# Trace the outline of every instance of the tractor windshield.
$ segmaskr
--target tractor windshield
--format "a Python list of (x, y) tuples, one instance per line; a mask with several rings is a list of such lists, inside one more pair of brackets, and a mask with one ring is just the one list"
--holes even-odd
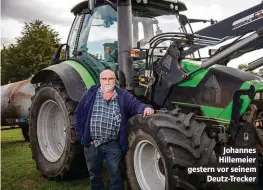
[[(133, 21), (133, 42), (136, 47), (137, 42), (148, 42), (155, 36), (162, 33), (173, 32), (183, 32), (183, 31), (180, 24), (178, 20), (178, 16), (176, 15), (161, 15), (163, 16), (151, 17), (138, 17), (134, 16)], [(166, 44), (169, 45), (168, 41)], [(162, 46), (164, 45), (163, 43)]]

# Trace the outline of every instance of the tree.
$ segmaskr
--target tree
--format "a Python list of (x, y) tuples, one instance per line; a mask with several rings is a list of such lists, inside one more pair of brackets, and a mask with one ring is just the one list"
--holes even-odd
[(59, 34), (55, 31), (48, 25), (39, 20), (36, 20), (29, 23), (25, 23), (25, 25), (21, 33), (21, 37), (16, 38), (16, 43), (11, 45), (7, 47), (4, 46), (1, 51), (2, 63), (1, 72), (2, 76), (1, 85), (8, 83), (8, 81), (13, 82), (24, 80), (30, 77), (35, 74), (40, 70), (46, 67), (51, 65), (51, 60), (54, 53), (60, 42)]
[(240, 64), (238, 67), (239, 68), (237, 69), (244, 70), (248, 68), (248, 65), (246, 64)]

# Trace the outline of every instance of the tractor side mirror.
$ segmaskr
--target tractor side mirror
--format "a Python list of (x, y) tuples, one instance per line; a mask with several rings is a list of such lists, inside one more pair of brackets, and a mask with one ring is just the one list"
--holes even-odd
[(188, 24), (188, 19), (185, 15), (181, 14), (179, 16), (179, 22), (181, 26), (186, 26), (184, 25)]
[[(57, 64), (66, 59), (68, 55), (69, 47), (67, 43), (63, 44), (60, 44), (53, 56), (52, 60), (52, 64)], [(62, 49), (65, 45), (66, 47), (66, 52), (64, 52), (65, 54), (65, 59), (60, 60), (60, 56), (61, 56)]]

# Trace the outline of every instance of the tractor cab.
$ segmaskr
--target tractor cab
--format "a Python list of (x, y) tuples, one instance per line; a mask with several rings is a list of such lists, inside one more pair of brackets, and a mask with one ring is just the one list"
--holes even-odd
[[(150, 41), (154, 36), (170, 32), (186, 32), (179, 22), (179, 12), (187, 10), (185, 4), (179, 1), (136, 1), (131, 1), (132, 4), (131, 9), (132, 13), (131, 19), (132, 27), (124, 22), (122, 18), (118, 18), (118, 13), (116, 3), (115, 1), (96, 1), (90, 0), (88, 1), (84, 1), (75, 6), (71, 11), (75, 16), (75, 19), (71, 28), (67, 44), (68, 44), (67, 59), (76, 59), (95, 73), (98, 80), (98, 73), (105, 68), (109, 68), (116, 71), (117, 76), (118, 60), (118, 51), (123, 51), (118, 48), (119, 42), (124, 43), (126, 38), (129, 38), (127, 31), (132, 33), (132, 43), (130, 50), (140, 47), (142, 47)], [(143, 60), (134, 60), (133, 65), (137, 79), (141, 73), (136, 73), (144, 70), (145, 64), (145, 59)], [(159, 45), (163, 48), (157, 50), (159, 54), (163, 56), (162, 49), (170, 46), (167, 41)], [(122, 27), (121, 38), (118, 35), (118, 25)], [(124, 11), (122, 14), (126, 14)]]
[[(117, 79), (117, 83), (122, 87), (134, 92), (135, 95), (142, 97), (146, 100), (152, 100), (161, 106), (166, 99), (166, 96), (162, 96), (158, 91), (164, 91), (167, 96), (171, 91), (171, 87), (175, 85), (188, 83), (189, 79), (196, 81), (197, 73), (207, 73), (205, 69), (216, 64), (220, 64), (224, 57), (228, 57), (231, 53), (231, 51), (226, 54), (227, 46), (213, 55), (207, 64), (202, 62), (207, 60), (202, 60), (199, 53), (199, 59), (195, 58), (196, 53), (202, 48), (219, 44), (226, 39), (200, 35), (186, 29), (188, 24), (191, 30), (191, 23), (203, 21), (196, 19), (189, 19), (180, 12), (188, 10), (182, 1), (164, 0), (130, 0), (122, 1), (88, 0), (80, 3), (73, 7), (71, 11), (76, 17), (71, 28), (67, 43), (66, 59), (76, 61), (84, 67), (91, 73), (95, 83), (99, 83), (99, 73), (103, 70), (108, 68), (116, 72)], [(223, 68), (219, 71), (227, 75), (232, 72), (241, 74), (237, 71), (230, 72), (228, 68)], [(149, 88), (156, 92), (149, 93)], [(250, 76), (249, 79), (254, 79), (257, 77)], [(213, 20), (212, 25), (216, 25)], [(241, 43), (239, 44), (242, 46), (246, 45)], [(154, 89), (150, 88), (154, 85)]]

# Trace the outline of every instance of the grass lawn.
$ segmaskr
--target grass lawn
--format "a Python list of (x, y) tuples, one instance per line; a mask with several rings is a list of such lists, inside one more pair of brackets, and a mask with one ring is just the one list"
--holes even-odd
[(36, 189), (61, 190), (69, 189), (76, 190), (89, 190), (89, 178), (84, 179), (76, 180), (68, 182), (60, 182), (50, 181), (40, 176), (36, 169), (35, 164), (32, 158), (31, 153), (29, 146), (29, 143), (24, 141), (21, 133), (21, 129), (14, 129), (8, 130), (1, 131), (1, 188), (7, 190), (32, 190)]
[[(28, 142), (25, 142), (21, 133), (21, 129), (17, 129), (7, 130), (1, 131), (1, 188), (5, 190), (35, 190), (33, 189), (62, 190), (66, 189), (73, 190), (89, 190), (89, 180), (88, 178), (71, 181), (66, 181), (60, 182), (50, 181), (40, 176), (36, 169), (34, 161), (31, 157), (31, 153)], [(256, 190), (256, 188), (252, 186), (240, 185), (229, 185), (224, 188), (226, 190)], [(109, 185), (110, 184), (106, 183), (106, 188), (109, 189)], [(104, 181), (108, 181), (108, 177), (109, 176), (105, 175), (106, 180)]]

